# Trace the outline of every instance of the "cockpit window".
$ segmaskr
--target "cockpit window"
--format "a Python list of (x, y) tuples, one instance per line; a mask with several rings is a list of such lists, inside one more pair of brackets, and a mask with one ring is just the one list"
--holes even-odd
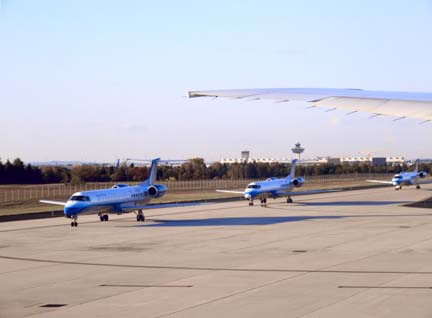
[(90, 197), (86, 196), (82, 196), (76, 195), (78, 196), (72, 196), (70, 199), (70, 201), (90, 201)]
[(258, 189), (262, 186), (254, 184), (253, 184), (249, 185), (246, 187), (249, 189)]
[(129, 186), (126, 184), (117, 184), (112, 187), (113, 189), (127, 187)]
[(400, 175), (395, 175), (394, 178), (397, 179), (402, 179), (402, 176)]

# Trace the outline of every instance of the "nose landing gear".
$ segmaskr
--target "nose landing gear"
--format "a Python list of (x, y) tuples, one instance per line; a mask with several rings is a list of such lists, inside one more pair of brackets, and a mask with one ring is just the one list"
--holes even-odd
[(77, 220), (77, 216), (72, 216), (73, 221), (71, 223), (71, 227), (77, 227), (78, 225)]
[(143, 222), (145, 221), (145, 217), (143, 212), (142, 210), (138, 210), (136, 218), (137, 222)]
[(105, 214), (99, 213), (99, 217), (101, 222), (106, 221), (110, 220), (109, 219), (109, 218), (108, 214)]

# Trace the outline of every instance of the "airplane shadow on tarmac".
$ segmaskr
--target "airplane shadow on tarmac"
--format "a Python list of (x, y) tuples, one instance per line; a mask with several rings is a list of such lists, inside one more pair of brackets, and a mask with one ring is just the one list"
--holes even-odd
[(241, 226), (272, 225), (281, 223), (305, 221), (310, 220), (334, 220), (346, 218), (363, 218), (386, 217), (392, 218), (399, 217), (427, 216), (431, 217), (432, 214), (371, 214), (369, 215), (336, 215), (314, 216), (303, 216), (257, 217), (237, 217), (196, 219), (186, 220), (173, 220), (151, 219), (151, 221), (155, 223), (134, 225), (131, 227), (193, 227), (216, 226)]
[(236, 226), (259, 225), (271, 225), (281, 223), (303, 221), (307, 220), (322, 219), (339, 219), (345, 217), (343, 216), (282, 216), (280, 217), (245, 217), (211, 218), (203, 219), (181, 220), (166, 220), (152, 219), (153, 223), (149, 224), (137, 225), (135, 226), (144, 227), (166, 227), (199, 226)]

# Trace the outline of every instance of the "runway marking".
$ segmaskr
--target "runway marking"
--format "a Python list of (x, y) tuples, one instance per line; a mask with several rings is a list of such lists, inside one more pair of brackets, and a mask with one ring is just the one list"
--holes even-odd
[(64, 265), (98, 266), (103, 267), (137, 268), (138, 269), (156, 269), (179, 270), (206, 271), (216, 271), (239, 272), (269, 272), (292, 273), (313, 273), (336, 274), (398, 274), (405, 275), (409, 274), (424, 275), (432, 275), (432, 271), (396, 271), (374, 270), (342, 270), (298, 269), (291, 269), (245, 268), (203, 267), (186, 266), (152, 265), (121, 264), (98, 263), (92, 262), (61, 261), (44, 259), (24, 258), (20, 257), (2, 256), (0, 254), (0, 259), (35, 262), (40, 263), (46, 263)]
[(301, 276), (305, 275), (305, 273), (299, 273), (299, 274), (292, 276), (285, 277), (278, 279), (256, 286), (255, 286), (241, 290), (225, 295), (196, 304), (160, 315), (153, 317), (155, 318), (159, 318), (176, 315), (177, 314), (195, 309), (196, 308), (204, 306), (224, 300), (237, 296), (255, 291), (290, 280), (297, 278)]
[(146, 288), (190, 288), (194, 286), (192, 285), (138, 285), (120, 284), (101, 284), (100, 287), (127, 287)]
[(357, 289), (432, 289), (432, 287), (426, 286), (338, 286), (338, 288)]

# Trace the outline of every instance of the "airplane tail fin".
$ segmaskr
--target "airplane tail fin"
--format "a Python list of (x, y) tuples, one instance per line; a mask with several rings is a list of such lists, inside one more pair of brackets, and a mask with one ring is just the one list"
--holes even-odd
[(149, 176), (145, 181), (143, 181), (142, 185), (152, 185), (156, 183), (157, 173), (157, 166), (160, 160), (160, 158), (155, 158), (157, 159), (153, 159), (151, 165)]
[(415, 171), (413, 172), (418, 173), (419, 159), (415, 159), (417, 160), (414, 162), (416, 162)]
[(291, 171), (289, 177), (293, 178), (291, 179), (295, 178), (295, 169), (296, 167), (297, 159), (293, 159), (295, 160), (292, 160), (291, 167)]

